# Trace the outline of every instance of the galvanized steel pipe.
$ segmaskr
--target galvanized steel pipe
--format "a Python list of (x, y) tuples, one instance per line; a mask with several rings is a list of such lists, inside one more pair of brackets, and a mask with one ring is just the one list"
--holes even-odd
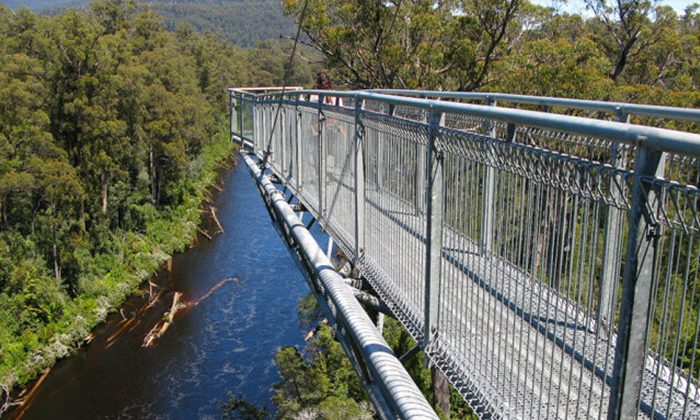
[(242, 154), (244, 161), (267, 197), (276, 214), (286, 226), (301, 252), (315, 271), (316, 275), (327, 292), (341, 319), (349, 331), (367, 366), (376, 381), (386, 393), (385, 398), (392, 405), (398, 417), (406, 419), (439, 419), (404, 367), (395, 355), (355, 297), (354, 293), (334, 268), (331, 262), (313, 237), (290, 207), (282, 193), (272, 183), (267, 175), (263, 175), (253, 159), (248, 155)]
[(385, 89), (373, 89), (369, 91), (384, 94), (406, 96), (422, 98), (449, 99), (455, 99), (487, 102), (492, 101), (504, 102), (551, 107), (555, 107), (612, 113), (620, 113), (658, 118), (679, 120), (700, 121), (700, 109), (685, 108), (665, 106), (627, 103), (550, 97), (484, 92), (455, 92)]
[[(446, 112), (458, 113), (517, 124), (561, 131), (620, 142), (636, 146), (646, 145), (655, 150), (666, 152), (672, 152), (700, 157), (700, 135), (691, 133), (653, 127), (542, 112), (464, 103), (381, 94), (364, 91), (337, 91), (301, 90), (284, 94), (272, 93), (258, 96), (257, 100), (262, 102), (279, 103), (280, 97), (320, 95), (375, 101), (390, 104)], [(301, 101), (299, 103), (313, 105), (317, 102)]]

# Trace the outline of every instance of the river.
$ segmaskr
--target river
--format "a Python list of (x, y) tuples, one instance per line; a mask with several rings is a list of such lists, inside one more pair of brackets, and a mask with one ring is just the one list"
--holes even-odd
[[(303, 334), (297, 315), (297, 302), (308, 290), (302, 275), (273, 226), (253, 181), (246, 169), (240, 164), (221, 176), (222, 191), (215, 196), (217, 212), (225, 232), (209, 241), (200, 235), (196, 246), (173, 258), (171, 270), (159, 273), (153, 280), (166, 289), (157, 304), (115, 335), (126, 322), (120, 313), (112, 314), (107, 321), (96, 329), (94, 341), (70, 357), (58, 362), (47, 376), (21, 414), (25, 419), (88, 418), (220, 418), (222, 414), (219, 404), (227, 400), (229, 393), (239, 394), (253, 404), (270, 407), (271, 387), (279, 378), (273, 361), (276, 350), (282, 346), (303, 345)], [(226, 284), (199, 305), (179, 314), (171, 328), (150, 348), (142, 348), (143, 339), (170, 306), (175, 291), (182, 291), (185, 301), (200, 297), (221, 280), (238, 276), (239, 282)], [(147, 302), (143, 296), (133, 296), (121, 309), (127, 319)]]

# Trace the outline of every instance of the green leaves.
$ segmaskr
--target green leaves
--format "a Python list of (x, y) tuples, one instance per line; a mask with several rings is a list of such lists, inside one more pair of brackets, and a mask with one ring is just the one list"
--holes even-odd
[[(153, 272), (171, 253), (184, 247), (194, 234), (202, 191), (213, 179), (217, 163), (231, 152), (229, 133), (218, 130), (225, 118), (224, 87), (237, 77), (228, 73), (237, 67), (226, 65), (244, 54), (210, 36), (168, 33), (152, 12), (140, 10), (132, 0), (99, 0), (87, 11), (73, 9), (52, 18), (39, 17), (25, 10), (16, 13), (0, 8), (0, 381), (4, 384), (9, 376), (26, 381), (30, 372), (62, 354), (49, 354), (45, 344), (62, 339), (61, 349), (74, 343), (135, 285)], [(25, 364), (30, 354), (41, 363)]]
[[(697, 91), (700, 80), (698, 9), (691, 7), (680, 17), (669, 6), (659, 6), (653, 1), (624, 1), (590, 0), (586, 2), (593, 16), (570, 15), (521, 0), (459, 0), (440, 2), (416, 0), (370, 1), (360, 0), (309, 0), (310, 11), (302, 26), (312, 45), (325, 56), (325, 65), (333, 71), (339, 83), (356, 88), (390, 88), (499, 91), (610, 100), (611, 92), (624, 86), (645, 86), (676, 91)], [(285, 11), (299, 19), (303, 0), (284, 0)]]
[(332, 330), (323, 324), (307, 346), (307, 358), (295, 347), (282, 348), (276, 353), (275, 362), (279, 370), (281, 381), (273, 386), (275, 393), (272, 399), (277, 408), (277, 415), (281, 418), (296, 418), (303, 413), (308, 413), (324, 419), (371, 418), (371, 414), (359, 402), (365, 400), (365, 394), (359, 380), (341, 346), (335, 339)]
[[(314, 46), (325, 55), (328, 66), (334, 69), (343, 82), (359, 88), (383, 87), (412, 88), (475, 89), (487, 85), (490, 68), (506, 52), (504, 44), (519, 31), (518, 13), (522, 0), (512, 0), (435, 2), (422, 0), (408, 0), (387, 2), (351, 0), (332, 1), (310, 0), (309, 7), (311, 11), (302, 26)], [(288, 0), (284, 2), (287, 11), (299, 18), (302, 1)]]

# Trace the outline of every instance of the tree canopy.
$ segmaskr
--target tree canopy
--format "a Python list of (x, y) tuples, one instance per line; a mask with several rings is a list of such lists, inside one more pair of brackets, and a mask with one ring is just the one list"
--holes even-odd
[[(161, 17), (166, 28), (173, 31), (181, 24), (187, 25), (200, 32), (210, 32), (241, 47), (252, 47), (260, 41), (294, 35), (296, 28), (293, 19), (285, 15), (279, 0), (151, 0), (140, 2), (146, 4)], [(85, 7), (89, 5), (89, 0), (3, 0), (6, 6), (15, 9), (26, 7), (42, 13), (57, 14), (69, 7)]]
[[(534, 5), (525, 0), (394, 0), (381, 2), (357, 0), (308, 0), (310, 11), (302, 26), (311, 46), (324, 54), (326, 63), (340, 83), (356, 88), (390, 88), (501, 91), (512, 93), (648, 102), (692, 107), (700, 105), (698, 61), (700, 49), (700, 17), (698, 5), (690, 6), (679, 16), (672, 8), (649, 0), (628, 0), (617, 2), (602, 0), (586, 0), (592, 17), (557, 12), (555, 9)], [(285, 10), (299, 21), (303, 0), (284, 0)]]
[[(0, 383), (22, 382), (85, 335), (132, 288), (153, 272), (167, 255), (188, 244), (195, 229), (204, 181), (212, 178), (216, 162), (230, 154), (231, 145), (228, 133), (228, 87), (282, 83), (284, 43), (267, 42), (245, 51), (210, 33), (201, 34), (183, 24), (171, 33), (154, 11), (131, 0), (94, 0), (87, 9), (71, 9), (54, 16), (41, 16), (24, 9), (13, 11), (0, 5)], [(297, 60), (291, 82), (309, 84), (313, 76), (309, 62)]]

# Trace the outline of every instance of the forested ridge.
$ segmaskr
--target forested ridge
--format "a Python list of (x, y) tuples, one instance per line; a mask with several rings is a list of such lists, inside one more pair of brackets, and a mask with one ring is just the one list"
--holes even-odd
[(90, 0), (3, 0), (1, 3), (10, 8), (15, 9), (22, 7), (26, 7), (36, 11), (50, 9), (84, 5), (88, 4)]
[(174, 30), (179, 24), (185, 23), (200, 31), (208, 31), (218, 34), (224, 39), (242, 47), (252, 47), (259, 41), (283, 37), (288, 38), (294, 36), (296, 28), (293, 18), (285, 15), (280, 0), (238, 0), (234, 1), (212, 0), (202, 0), (194, 1), (190, 0), (168, 1), (157, 0), (152, 2), (154, 9), (162, 16), (167, 27)]
[[(270, 43), (244, 51), (210, 34), (201, 35), (186, 26), (170, 33), (156, 13), (128, 0), (96, 0), (85, 10), (72, 9), (52, 17), (39, 16), (25, 9), (16, 12), (0, 7), (0, 385), (22, 384), (57, 358), (63, 356), (132, 291), (175, 252), (184, 248), (192, 239), (199, 220), (199, 206), (206, 186), (213, 182), (218, 164), (231, 153), (227, 122), (227, 86), (281, 83), (284, 61), (278, 44)], [(312, 73), (307, 62), (300, 62), (291, 74), (296, 83), (309, 83)]]
[[(243, 47), (251, 47), (260, 41), (293, 36), (296, 28), (293, 18), (285, 16), (280, 0), (151, 0), (139, 2), (150, 7), (161, 16), (166, 27), (171, 30), (175, 30), (178, 25), (186, 24), (201, 32), (208, 31), (216, 34), (221, 38)], [(83, 7), (88, 4), (90, 0), (2, 0), (11, 8), (28, 7), (34, 10), (50, 13), (56, 13), (66, 7), (72, 6)]]

